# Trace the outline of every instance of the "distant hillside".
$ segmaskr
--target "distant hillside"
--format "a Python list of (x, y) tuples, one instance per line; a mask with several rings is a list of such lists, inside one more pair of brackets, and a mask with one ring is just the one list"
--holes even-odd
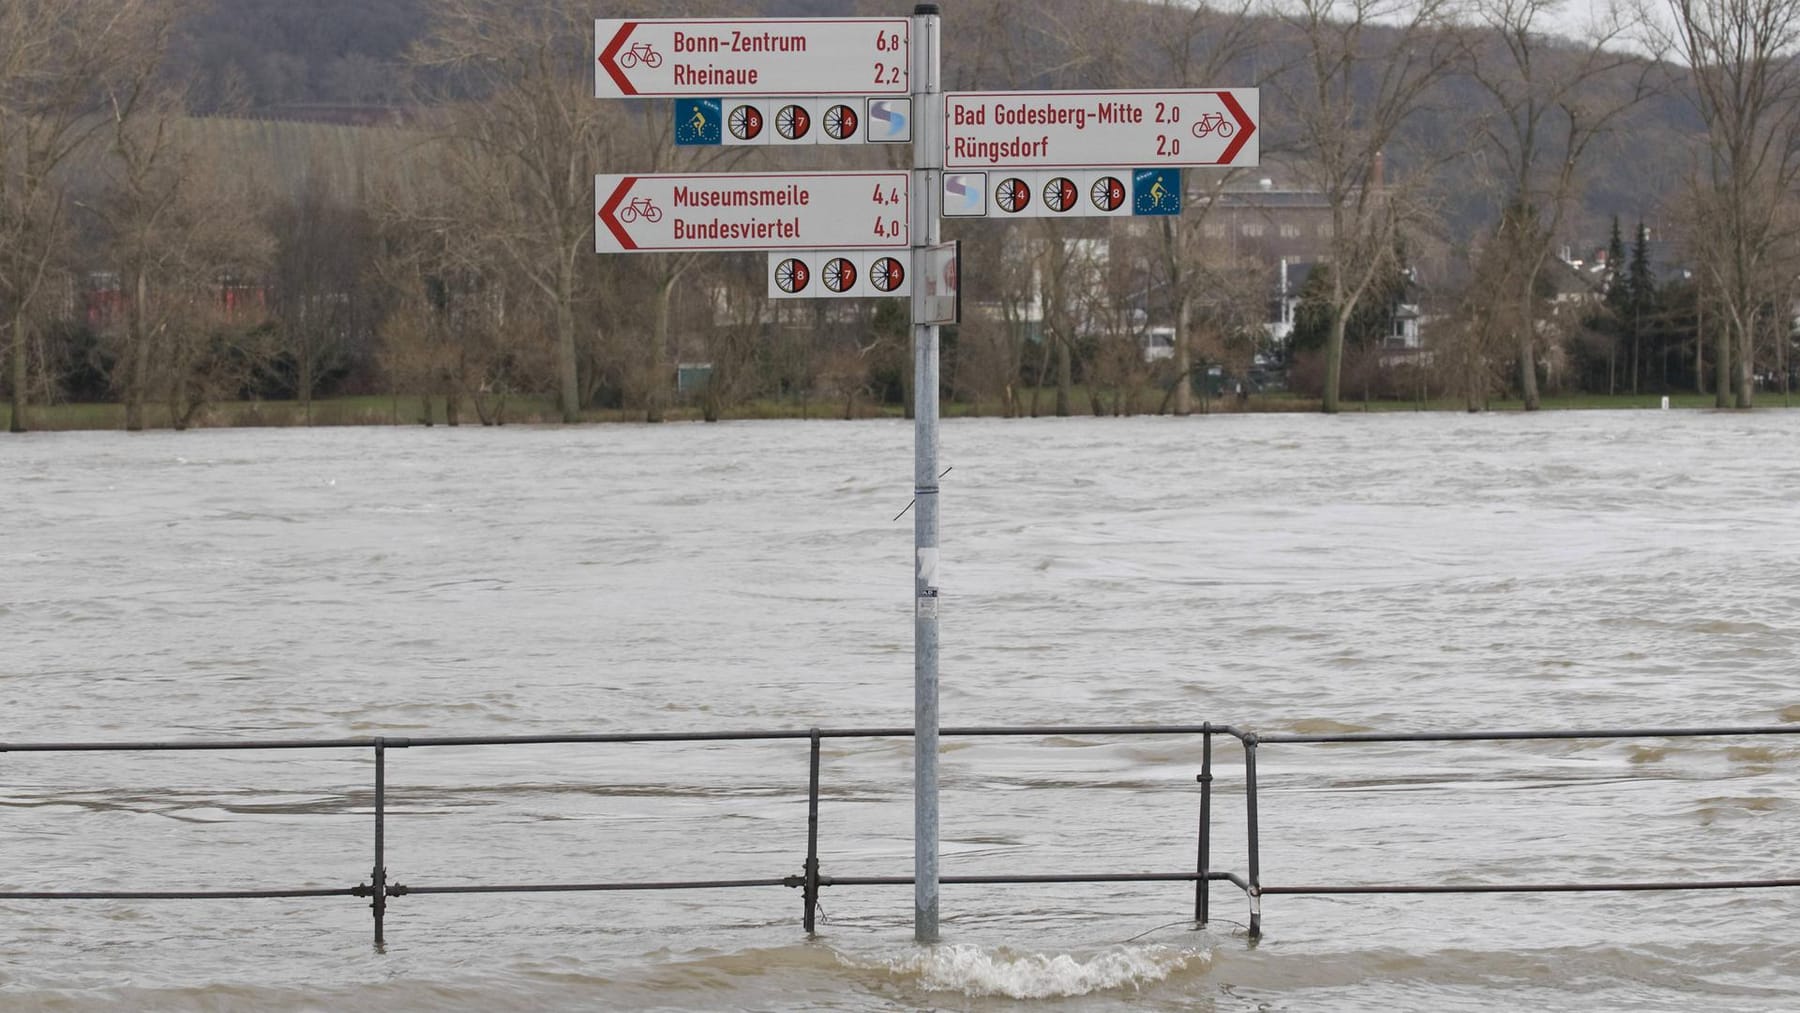
[[(434, 0), (214, 0), (187, 23), (176, 64), (190, 79), (193, 110), (230, 116), (375, 126), (394, 122), (388, 110), (411, 102), (405, 59), (407, 48), (428, 29)], [(949, 88), (1023, 89), (1083, 86), (1088, 69), (1054, 28), (1060, 23), (1077, 23), (1086, 0), (990, 0), (946, 5), (945, 78)], [(1622, 127), (1593, 150), (1585, 163), (1583, 204), (1567, 232), (1573, 238), (1603, 240), (1611, 215), (1655, 226), (1664, 198), (1678, 190), (1700, 125), (1682, 95), (1679, 71), (1668, 69), (1665, 93), (1639, 107)], [(1421, 151), (1467, 142), (1471, 117), (1486, 101), (1469, 81), (1446, 84), (1415, 122), (1408, 141)], [(1438, 190), (1450, 241), (1494, 219), (1496, 199), (1481, 186), (1479, 164), (1472, 160), (1440, 174)], [(286, 172), (316, 157), (332, 166), (348, 166), (342, 134), (322, 130), (279, 132), (259, 127)], [(764, 0), (710, 6), (743, 16), (867, 15), (909, 10), (909, 4), (846, 3), (841, 0)], [(1107, 76), (1121, 79), (1085, 86), (1154, 85), (1131, 76), (1151, 74), (1154, 33), (1133, 31), (1134, 39), (1106, 41), (1114, 62)], [(1277, 88), (1264, 91), (1265, 152), (1278, 151), (1284, 120)], [(1213, 84), (1242, 85), (1256, 79), (1258, 57), (1247, 57)], [(629, 10), (673, 17), (700, 7), (695, 4), (637, 4)], [(1264, 56), (1287, 51), (1271, 22)], [(1390, 173), (1409, 172), (1407, 151), (1390, 154)], [(595, 17), (621, 16), (622, 5), (603, 2), (594, 6)], [(1007, 11), (1032, 11), (1032, 18), (1005, 17)], [(992, 58), (1003, 43), (1008, 58)]]

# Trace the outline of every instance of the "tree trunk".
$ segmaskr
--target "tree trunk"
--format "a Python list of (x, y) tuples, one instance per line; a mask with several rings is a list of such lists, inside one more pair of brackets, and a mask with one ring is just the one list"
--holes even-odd
[(1190, 374), (1192, 366), (1188, 332), (1189, 324), (1189, 299), (1184, 292), (1177, 295), (1175, 350), (1175, 369), (1177, 376), (1174, 398), (1174, 415), (1187, 417), (1192, 411)]
[(668, 345), (672, 310), (672, 294), (676, 278), (666, 279), (659, 285), (655, 300), (651, 335), (644, 362), (643, 392), (646, 423), (659, 423), (665, 420), (664, 390), (668, 373), (665, 352)]
[(26, 413), (28, 404), (28, 349), (26, 324), (23, 313), (15, 314), (11, 329), (13, 341), (10, 359), (10, 382), (12, 394), (12, 409), (8, 430), (13, 433), (23, 433), (27, 431)]
[(302, 405), (305, 424), (311, 426), (313, 421), (312, 404), (314, 381), (314, 358), (310, 335), (301, 339), (298, 357), (296, 386)]
[(1727, 326), (1719, 327), (1715, 336), (1715, 360), (1714, 364), (1716, 387), (1715, 407), (1720, 409), (1729, 408), (1732, 383), (1731, 359), (1732, 339), (1730, 322), (1726, 321)]
[(1055, 406), (1055, 414), (1059, 417), (1068, 417), (1072, 412), (1072, 363), (1071, 350), (1068, 342), (1059, 338), (1056, 343), (1057, 388)]
[(1528, 315), (1525, 324), (1521, 329), (1518, 350), (1521, 390), (1525, 411), (1537, 411), (1540, 407), (1540, 398), (1535, 369), (1532, 335)]
[(1754, 314), (1750, 325), (1740, 329), (1737, 365), (1736, 408), (1741, 409), (1749, 409), (1753, 407), (1754, 395)]
[(151, 363), (149, 342), (144, 319), (147, 284), (143, 271), (136, 272), (133, 288), (133, 295), (127, 312), (127, 331), (130, 341), (129, 354), (131, 358), (126, 396), (126, 431), (141, 431), (144, 427), (144, 405)]
[(1694, 364), (1695, 384), (1696, 393), (1703, 394), (1707, 391), (1704, 373), (1704, 303), (1702, 299), (1696, 298), (1696, 323)]
[(573, 264), (565, 259), (559, 264), (558, 281), (558, 295), (556, 311), (558, 350), (559, 408), (564, 424), (580, 421), (580, 411), (574, 313), (575, 284)]
[(1340, 376), (1343, 362), (1345, 338), (1349, 313), (1340, 308), (1334, 311), (1331, 327), (1327, 339), (1322, 410), (1326, 413), (1336, 413), (1340, 411)]

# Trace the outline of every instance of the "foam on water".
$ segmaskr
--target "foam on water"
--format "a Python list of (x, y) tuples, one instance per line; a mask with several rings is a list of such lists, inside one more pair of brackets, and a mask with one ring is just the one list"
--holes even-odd
[(888, 962), (888, 970), (916, 979), (927, 990), (960, 992), (971, 997), (997, 996), (1018, 999), (1062, 998), (1115, 990), (1136, 990), (1168, 978), (1173, 973), (1210, 960), (1206, 951), (1160, 945), (1116, 948), (1087, 955), (1019, 952), (1004, 947), (991, 949), (965, 944), (935, 946)]

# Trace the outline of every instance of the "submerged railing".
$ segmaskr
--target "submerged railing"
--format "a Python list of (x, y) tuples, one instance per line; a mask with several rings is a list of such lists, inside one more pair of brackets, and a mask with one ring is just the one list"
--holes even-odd
[[(384, 945), (384, 918), (390, 898), (425, 895), (698, 890), (780, 887), (802, 891), (802, 930), (813, 934), (821, 889), (829, 887), (911, 885), (913, 876), (827, 876), (821, 869), (818, 856), (821, 744), (826, 739), (911, 738), (911, 728), (810, 729), (802, 730), (542, 735), (190, 741), (0, 743), (0, 753), (321, 750), (372, 750), (374, 763), (373, 864), (369, 882), (336, 888), (175, 890), (171, 891), (83, 890), (27, 891), (0, 889), (0, 900), (168, 900), (369, 897), (375, 945)], [(809, 740), (808, 816), (805, 855), (799, 874), (741, 879), (448, 885), (409, 885), (390, 881), (386, 860), (386, 754), (389, 749), (575, 744), (739, 742)], [(1195, 868), (1191, 871), (941, 875), (942, 884), (1040, 884), (1193, 882), (1195, 921), (1201, 927), (1210, 921), (1210, 883), (1223, 880), (1239, 888), (1249, 901), (1249, 937), (1261, 936), (1261, 897), (1272, 895), (1447, 894), (1758, 889), (1800, 887), (1800, 878), (1657, 882), (1579, 882), (1492, 884), (1399, 883), (1395, 884), (1270, 885), (1261, 882), (1257, 760), (1259, 749), (1267, 745), (1431, 743), (1585, 739), (1592, 740), (1765, 736), (1800, 736), (1800, 726), (1781, 726), (1425, 733), (1257, 734), (1226, 725), (1207, 722), (1196, 725), (1084, 725), (944, 728), (942, 737), (1149, 736), (1200, 737), (1202, 750)], [(1247, 870), (1242, 874), (1212, 869), (1214, 772), (1213, 739), (1217, 734), (1235, 738), (1243, 748)]]

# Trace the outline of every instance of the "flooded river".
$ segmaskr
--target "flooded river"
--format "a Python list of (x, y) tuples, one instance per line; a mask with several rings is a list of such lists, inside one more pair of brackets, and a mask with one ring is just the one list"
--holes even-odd
[[(813, 421), (647, 427), (273, 430), (40, 434), (0, 441), (0, 741), (304, 738), (908, 726), (912, 718), (911, 594), (911, 424)], [(1800, 720), (1800, 411), (1458, 414), (952, 421), (943, 428), (943, 720), (950, 725), (1224, 722), (1262, 733), (1784, 724)], [(0, 1009), (1004, 1009), (1026, 1002), (1060, 1010), (1789, 1009), (1800, 1003), (1795, 891), (1264, 898), (1264, 940), (1251, 944), (1242, 892), (1215, 885), (1211, 926), (1193, 929), (1191, 884), (945, 886), (943, 946), (912, 944), (910, 886), (826, 888), (817, 937), (802, 933), (798, 890), (401, 896), (390, 901), (385, 952), (372, 948), (367, 899), (0, 901)], [(1258, 758), (1264, 884), (1320, 884), (1732, 879), (1800, 876), (1800, 738), (1264, 746)], [(779, 877), (800, 873), (807, 833), (805, 742), (389, 749), (386, 860), (392, 880), (415, 886)], [(373, 765), (368, 749), (306, 752), (0, 754), (0, 891), (348, 888), (371, 875)], [(945, 740), (943, 822), (945, 874), (1192, 870), (1200, 744), (1194, 737), (1050, 736)], [(819, 855), (826, 876), (910, 875), (910, 742), (851, 738), (824, 745)], [(1220, 739), (1217, 868), (1245, 869), (1242, 752)]]

